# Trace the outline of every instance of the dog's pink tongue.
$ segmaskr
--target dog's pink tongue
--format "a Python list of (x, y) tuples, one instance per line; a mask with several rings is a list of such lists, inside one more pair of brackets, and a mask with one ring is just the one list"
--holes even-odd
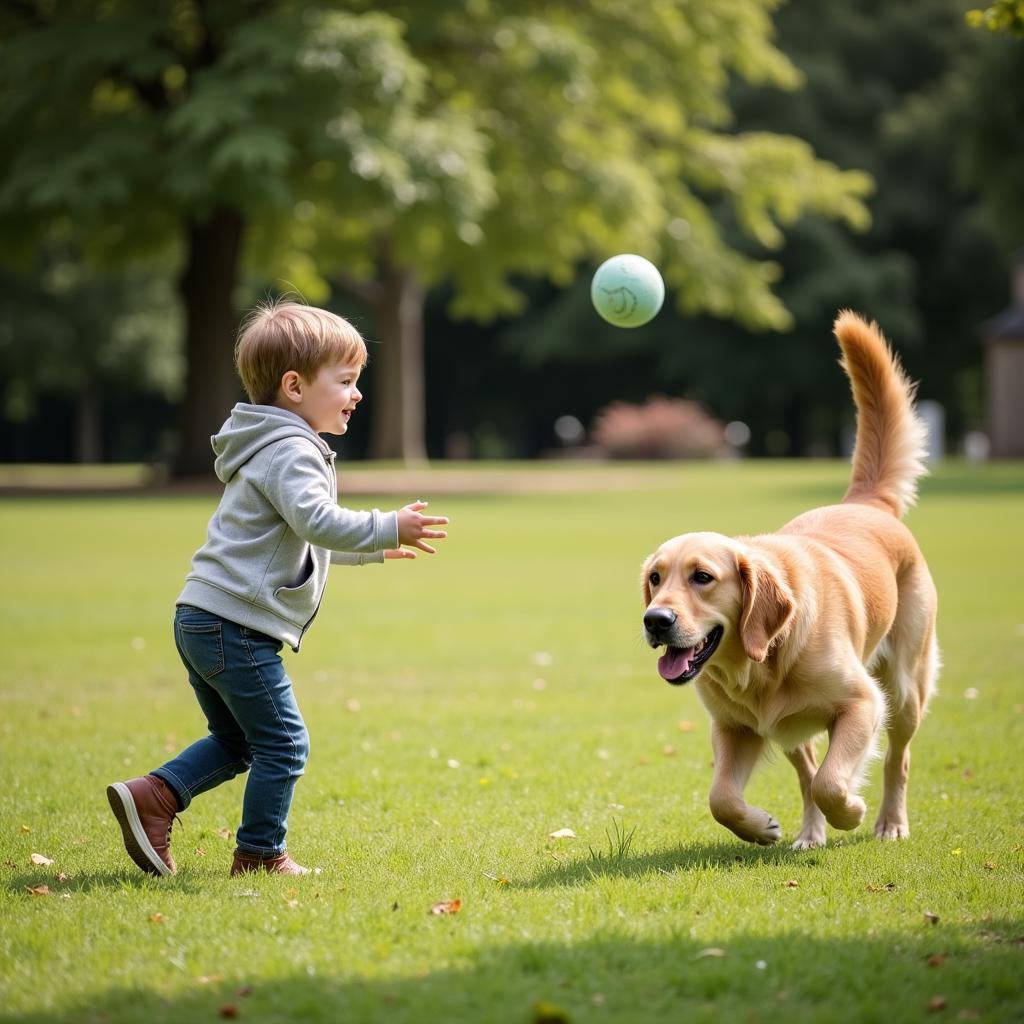
[(684, 649), (668, 646), (666, 652), (658, 659), (658, 669), (661, 676), (668, 681), (674, 681), (685, 673), (689, 668), (694, 652), (694, 647)]

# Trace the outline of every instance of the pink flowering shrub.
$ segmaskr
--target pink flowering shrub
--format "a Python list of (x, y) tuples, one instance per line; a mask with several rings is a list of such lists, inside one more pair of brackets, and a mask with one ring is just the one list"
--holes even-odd
[(619, 401), (613, 402), (598, 413), (593, 423), (591, 432), (592, 442), (610, 458), (625, 459), (674, 459), (708, 457), (724, 454), (728, 450), (723, 425), (708, 414), (700, 404), (690, 401), (654, 395), (641, 406)]

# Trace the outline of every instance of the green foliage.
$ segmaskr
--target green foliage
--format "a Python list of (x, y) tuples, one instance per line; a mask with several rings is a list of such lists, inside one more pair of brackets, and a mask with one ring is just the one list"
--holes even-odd
[[(432, 494), (432, 506), (453, 516), (451, 535), (437, 558), (334, 572), (322, 610), (300, 656), (285, 655), (313, 741), (290, 817), (289, 850), (323, 873), (304, 879), (226, 877), (244, 784), (240, 778), (196, 798), (172, 834), (181, 872), (170, 880), (145, 877), (128, 862), (102, 793), (109, 781), (154, 767), (204, 728), (170, 636), (170, 608), (214, 504), (215, 496), (16, 500), (0, 503), (0, 561), (17, 583), (0, 594), (3, 810), (0, 832), (0, 973), (5, 1019), (29, 1024), (166, 1024), (227, 1019), (233, 1007), (240, 1021), (391, 1024), (527, 1021), (540, 1001), (562, 1008), (571, 1020), (637, 1024), (686, 1021), (840, 1022), (978, 1019), (1010, 1024), (1024, 1015), (1018, 938), (1023, 934), (1020, 753), (1024, 739), (1019, 564), (1022, 465), (939, 467), (910, 518), (938, 581), (944, 669), (939, 692), (914, 743), (909, 793), (912, 837), (882, 845), (864, 827), (815, 851), (752, 848), (721, 828), (707, 811), (710, 751), (706, 717), (692, 689), (666, 687), (640, 639), (639, 563), (662, 538), (692, 527), (756, 533), (843, 492), (850, 472), (842, 463), (751, 463), (654, 467), (531, 466), (463, 473), (460, 495)], [(776, 813), (789, 839), (799, 827), (801, 801), (790, 765), (780, 756), (754, 773), (750, 799)], [(879, 804), (881, 763), (873, 763), (865, 793), (871, 815)], [(391, 508), (409, 495), (366, 494), (350, 504)], [(460, 897), (458, 915), (430, 916), (431, 904)], [(944, 996), (946, 1012), (927, 1013), (932, 997)], [(512, 493), (483, 493), (497, 477)], [(388, 468), (363, 484), (384, 488)], [(577, 839), (548, 838), (568, 826)], [(55, 863), (31, 865), (33, 851)]]
[[(794, 321), (786, 335), (759, 334), (709, 317), (678, 318), (667, 310), (641, 332), (608, 330), (593, 316), (584, 279), (560, 293), (537, 292), (526, 316), (501, 327), (501, 352), (522, 373), (504, 396), (490, 394), (481, 417), (499, 416), (514, 430), (523, 389), (531, 395), (534, 431), (568, 411), (587, 423), (610, 396), (636, 402), (658, 393), (697, 399), (721, 420), (743, 419), (753, 431), (752, 450), (758, 454), (835, 452), (850, 415), (843, 379), (835, 374), (830, 325), (838, 309), (850, 306), (878, 320), (921, 385), (920, 395), (944, 405), (951, 446), (969, 429), (985, 429), (980, 324), (1007, 304), (1007, 255), (1024, 237), (1019, 140), (1024, 122), (1019, 42), (966, 29), (957, 0), (916, 0), (912, 5), (877, 2), (852, 5), (841, 0), (790, 0), (776, 15), (777, 43), (804, 76), (805, 87), (794, 91), (734, 84), (729, 93), (738, 135), (802, 138), (832, 167), (863, 167), (878, 186), (870, 201), (871, 226), (861, 234), (809, 211), (785, 229), (786, 244), (774, 253), (774, 276), (767, 282)], [(744, 248), (738, 212), (719, 202), (714, 209), (730, 241)], [(484, 333), (460, 344), (445, 370), (469, 360), (486, 338)], [(441, 323), (431, 324), (442, 357), (448, 357)], [(693, 279), (690, 286), (714, 291), (720, 280)]]
[(574, 4), (393, 5), (411, 64), (419, 67), (425, 90), (415, 109), (415, 132), (406, 132), (401, 117), (383, 143), (392, 163), (378, 153), (362, 165), (381, 189), (369, 208), (365, 192), (334, 188), (318, 192), (316, 213), (294, 228), (293, 243), (310, 248), (325, 273), (340, 265), (367, 279), (374, 275), (375, 239), (388, 238), (390, 260), (428, 284), (451, 280), (454, 315), (485, 319), (522, 310), (524, 296), (510, 281), (510, 275), (547, 276), (563, 284), (573, 279), (580, 263), (615, 250), (639, 250), (659, 262), (683, 310), (705, 310), (755, 326), (787, 326), (791, 319), (770, 288), (777, 275), (771, 262), (748, 255), (728, 239), (711, 204), (721, 198), (753, 245), (772, 250), (782, 243), (784, 229), (809, 210), (863, 229), (869, 220), (862, 199), (871, 191), (868, 176), (817, 160), (808, 146), (796, 139), (732, 132), (727, 87), (732, 76), (794, 89), (801, 77), (771, 42), (771, 2), (756, 0), (709, 6), (686, 1), (628, 8), (610, 0), (581, 8)]
[[(79, 230), (91, 236), (105, 224), (104, 249), (113, 258), (126, 256), (120, 245), (130, 234), (142, 236), (147, 249), (161, 248), (184, 221), (226, 204), (253, 221), (289, 209), (330, 166), (358, 165), (361, 152), (423, 88), (399, 41), (400, 26), (393, 18), (377, 14), (355, 15), (336, 8), (297, 10), (293, 4), (223, 6), (209, 11), (186, 0), (171, 0), (145, 8), (117, 0), (108, 4), (68, 3), (56, 9), (28, 4), (35, 18), (12, 11), (0, 51), (0, 147), (5, 169), (0, 178), (0, 216), (18, 211), (45, 225), (70, 212)], [(116, 219), (122, 231), (109, 231), (109, 219)]]
[(994, 32), (1007, 32), (1020, 37), (1024, 37), (1024, 2), (1020, 0), (996, 0), (985, 8), (969, 10), (965, 16), (968, 24), (975, 28), (984, 28)]
[(75, 396), (83, 387), (99, 385), (172, 398), (179, 397), (182, 377), (178, 315), (166, 275), (138, 270), (118, 274), (91, 270), (72, 252), (53, 250), (39, 256), (32, 279), (0, 272), (0, 366), (5, 371), (0, 410), (6, 419), (17, 422), (31, 419), (39, 394), (54, 393)]

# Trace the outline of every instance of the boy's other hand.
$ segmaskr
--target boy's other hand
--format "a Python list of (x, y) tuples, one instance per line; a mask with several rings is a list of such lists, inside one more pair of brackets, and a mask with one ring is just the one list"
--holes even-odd
[[(449, 518), (442, 516), (423, 516), (420, 511), (428, 506), (426, 501), (415, 501), (401, 508), (397, 511), (399, 540), (400, 545), (409, 545), (425, 552), (433, 554), (437, 550), (423, 539), (443, 539), (448, 535), (445, 531), (430, 529), (430, 527), (449, 524)], [(408, 552), (414, 556), (415, 552)]]
[(414, 559), (418, 556), (415, 551), (404, 548), (399, 548), (395, 549), (385, 549), (384, 554), (384, 559)]

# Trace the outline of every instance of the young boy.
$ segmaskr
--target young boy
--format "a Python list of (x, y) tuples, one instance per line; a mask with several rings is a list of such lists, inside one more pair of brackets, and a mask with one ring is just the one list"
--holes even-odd
[(176, 644), (210, 733), (146, 776), (112, 784), (106, 791), (130, 857), (144, 872), (164, 876), (177, 870), (169, 849), (172, 821), (197, 795), (249, 770), (231, 875), (260, 870), (297, 876), (308, 871), (290, 858), (285, 845), (288, 810), (308, 753), (308, 734), (279, 654), (285, 642), (296, 652), (319, 607), (331, 562), (349, 565), (418, 556), (414, 549), (435, 553), (427, 539), (444, 538), (445, 517), (423, 515), (421, 500), (391, 512), (348, 510), (337, 505), (334, 453), (318, 434), (343, 434), (362, 397), (356, 382), (368, 359), (364, 339), (347, 321), (325, 310), (283, 301), (257, 308), (242, 327), (236, 348), (236, 363), (251, 404), (238, 403), (212, 443), (224, 492), (177, 602), (174, 632)]

